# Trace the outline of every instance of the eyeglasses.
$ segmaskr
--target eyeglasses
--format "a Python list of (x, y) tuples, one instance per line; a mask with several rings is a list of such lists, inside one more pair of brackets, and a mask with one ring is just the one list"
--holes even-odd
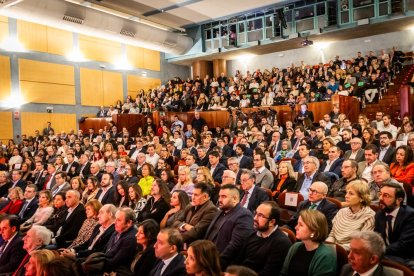
[(253, 212), (254, 216), (257, 216), (260, 220), (262, 218), (266, 219), (270, 219), (270, 217), (267, 217), (261, 213), (259, 213), (255, 211)]
[(315, 194), (313, 193), (319, 194), (323, 194), (323, 193), (313, 189), (309, 188), (308, 190), (309, 194)]
[(352, 145), (360, 144), (362, 143), (356, 142), (351, 142)]
[(306, 162), (302, 162), (306, 165), (311, 164), (316, 164), (314, 162), (310, 161), (304, 161)]
[(381, 197), (386, 199), (390, 199), (394, 198), (393, 196), (387, 193), (378, 192), (378, 197)]

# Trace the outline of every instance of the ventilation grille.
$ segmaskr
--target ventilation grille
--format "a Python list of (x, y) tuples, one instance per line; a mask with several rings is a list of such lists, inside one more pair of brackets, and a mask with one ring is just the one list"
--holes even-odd
[(6, 8), (17, 4), (23, 1), (24, 0), (0, 0), (0, 8)]
[(120, 32), (120, 34), (131, 37), (135, 37), (135, 35), (136, 33), (132, 31), (127, 31), (129, 30), (122, 29)]
[(64, 15), (62, 19), (66, 21), (78, 24), (81, 24), (79, 25), (83, 24), (83, 22), (84, 20), (79, 18), (67, 15)]

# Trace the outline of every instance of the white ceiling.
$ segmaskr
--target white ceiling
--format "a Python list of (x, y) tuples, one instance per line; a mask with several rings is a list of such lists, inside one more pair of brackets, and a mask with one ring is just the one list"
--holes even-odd
[(294, 1), (272, 0), (261, 0), (257, 1), (247, 0), (150, 0), (103, 0), (99, 1), (95, 0), (85, 0), (85, 2), (90, 2), (96, 5), (101, 6), (142, 18), (157, 23), (173, 28), (179, 28), (208, 21), (229, 17), (234, 15), (259, 9), (263, 7), (268, 7), (283, 2), (292, 2)]

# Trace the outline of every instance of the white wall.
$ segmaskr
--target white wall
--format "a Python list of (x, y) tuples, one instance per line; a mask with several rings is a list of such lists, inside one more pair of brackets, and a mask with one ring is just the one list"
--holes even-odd
[(337, 55), (342, 59), (350, 59), (356, 56), (357, 51), (361, 51), (363, 55), (367, 54), (371, 50), (375, 50), (378, 56), (382, 48), (388, 52), (393, 46), (397, 46), (402, 51), (414, 51), (414, 31), (410, 30), (403, 31), (390, 33), (342, 41), (332, 42), (322, 50), (315, 47), (318, 40), (314, 39), (315, 45), (297, 49), (272, 53), (264, 55), (256, 56), (249, 58), (242, 58), (235, 60), (228, 61), (227, 65), (228, 69), (229, 75), (233, 75), (237, 69), (241, 70), (243, 74), (248, 70), (251, 72), (257, 69), (271, 69), (272, 67), (285, 68), (294, 63), (298, 66), (302, 60), (307, 64), (313, 65), (322, 62), (327, 62), (332, 59)]

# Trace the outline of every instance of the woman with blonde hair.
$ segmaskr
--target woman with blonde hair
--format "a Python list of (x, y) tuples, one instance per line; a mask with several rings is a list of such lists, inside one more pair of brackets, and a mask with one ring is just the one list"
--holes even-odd
[(0, 210), (0, 214), (18, 214), (23, 204), (23, 198), (24, 198), (22, 189), (19, 187), (15, 187), (9, 189), (8, 197), (10, 200), (8, 204)]
[(54, 210), (52, 206), (51, 207), (52, 199), (52, 195), (50, 191), (48, 190), (44, 190), (39, 192), (39, 205), (32, 217), (22, 224), (21, 227), (22, 231), (27, 230), (33, 225), (43, 225), (49, 219), (52, 214)]
[(358, 117), (358, 123), (361, 127), (362, 131), (367, 127), (369, 127), (370, 123), (369, 125), (369, 120), (365, 114), (360, 114)]
[(190, 169), (187, 167), (181, 167), (178, 172), (178, 182), (171, 191), (171, 193), (175, 191), (176, 190), (182, 190), (186, 192), (189, 197), (190, 198), (191, 198), (193, 193), (194, 185), (191, 178)]
[(58, 255), (58, 253), (50, 250), (44, 249), (40, 250), (37, 250), (32, 252), (29, 260), (25, 266), (25, 271), (26, 269), (25, 275), (28, 276), (43, 276), (44, 274), (44, 270), (47, 264), (54, 260)]
[(347, 184), (346, 188), (345, 203), (348, 207), (340, 209), (332, 221), (333, 226), (328, 238), (327, 241), (339, 244), (347, 250), (349, 250), (349, 246), (351, 239), (351, 233), (358, 231), (374, 231), (374, 222), (375, 212), (370, 207), (370, 190), (369, 186), (365, 181), (359, 180), (354, 180)]
[(290, 161), (281, 161), (279, 164), (278, 172), (278, 176), (275, 181), (275, 189), (272, 193), (274, 199), (277, 199), (279, 195), (285, 191), (293, 191), (296, 184), (296, 182), (295, 173), (292, 165)]

